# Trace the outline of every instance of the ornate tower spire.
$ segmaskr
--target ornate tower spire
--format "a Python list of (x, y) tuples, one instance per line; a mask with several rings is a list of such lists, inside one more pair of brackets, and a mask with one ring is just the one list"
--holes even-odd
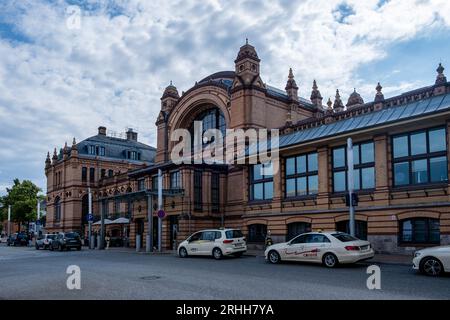
[(51, 167), (50, 166), (51, 162), (50, 158), (50, 154), (48, 151), (47, 156), (45, 162), (45, 168)]
[(337, 89), (334, 103), (333, 108), (336, 112), (339, 112), (344, 110), (344, 106), (341, 99), (339, 91), (339, 89)]
[(439, 65), (436, 71), (437, 71), (438, 74), (436, 80), (435, 84), (438, 85), (443, 84), (447, 82), (447, 80), (443, 72), (444, 72), (445, 68), (443, 67), (441, 63), (439, 63)]
[(384, 101), (384, 96), (382, 92), (382, 88), (383, 88), (380, 83), (379, 81), (378, 84), (376, 88), (377, 93), (376, 94), (374, 101), (376, 102), (380, 102)]
[(323, 99), (317, 85), (316, 80), (314, 80), (313, 83), (312, 91), (311, 96), (311, 102), (318, 107), (322, 107), (322, 101)]
[(294, 78), (293, 71), (291, 67), (289, 70), (288, 80), (285, 89), (289, 97), (290, 98), (295, 101), (298, 101), (298, 87)]

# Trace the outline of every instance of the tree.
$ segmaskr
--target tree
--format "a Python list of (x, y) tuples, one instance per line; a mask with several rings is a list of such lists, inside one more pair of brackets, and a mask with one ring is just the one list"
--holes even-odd
[(19, 179), (15, 179), (12, 188), (7, 188), (7, 195), (3, 197), (1, 201), (3, 205), (2, 212), (3, 217), (8, 206), (11, 205), (11, 220), (19, 224), (19, 228), (24, 223), (28, 223), (35, 220), (37, 217), (37, 200), (42, 201), (43, 196), (38, 194), (42, 190), (29, 180), (23, 180), (21, 183)]

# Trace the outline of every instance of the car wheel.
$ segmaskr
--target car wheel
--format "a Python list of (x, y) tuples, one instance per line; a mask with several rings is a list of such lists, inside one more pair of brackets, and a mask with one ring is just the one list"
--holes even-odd
[(35, 245), (36, 250), (39, 250), (40, 249), (38, 244)]
[(179, 257), (184, 258), (186, 258), (188, 255), (187, 251), (183, 246), (181, 249), (180, 247), (179, 253)]
[(280, 263), (281, 259), (279, 253), (277, 251), (273, 250), (271, 250), (268, 254), (268, 261), (273, 264), (277, 264)]
[(333, 268), (337, 266), (339, 262), (337, 257), (332, 253), (326, 253), (323, 257), (323, 263), (326, 267), (331, 268)]
[(54, 249), (52, 245), (50, 245), (49, 249), (50, 251), (54, 251)]
[(212, 253), (214, 258), (214, 259), (218, 260), (222, 259), (223, 255), (223, 254), (220, 248), (214, 248)]
[(420, 271), (425, 274), (429, 276), (440, 276), (443, 272), (443, 267), (441, 262), (437, 259), (433, 257), (428, 257), (424, 259), (423, 259), (420, 266)]

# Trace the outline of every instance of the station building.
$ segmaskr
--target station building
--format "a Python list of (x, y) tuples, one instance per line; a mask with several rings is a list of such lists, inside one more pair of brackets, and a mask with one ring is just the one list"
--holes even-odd
[[(450, 192), (449, 175), (450, 107), (450, 84), (445, 77), (443, 65), (439, 64), (434, 84), (385, 99), (380, 83), (375, 88), (373, 101), (365, 102), (355, 90), (344, 103), (338, 89), (333, 100), (324, 101), (315, 80), (308, 98), (303, 98), (290, 69), (285, 90), (277, 89), (264, 82), (260, 70), (261, 62), (254, 47), (247, 43), (238, 52), (233, 71), (223, 71), (208, 76), (180, 95), (176, 87), (171, 84), (163, 92), (160, 112), (156, 120), (157, 134), (156, 149), (138, 142), (134, 131), (128, 132), (128, 139), (114, 139), (106, 135), (102, 126), (98, 135), (63, 149), (46, 160), (47, 188), (47, 228), (53, 231), (79, 230), (85, 233), (86, 194), (89, 186), (93, 192), (95, 218), (102, 216), (112, 221), (123, 217), (126, 224), (105, 226), (116, 235), (126, 235), (129, 245), (134, 246), (136, 235), (142, 235), (144, 247), (149, 224), (153, 226), (153, 245), (158, 243), (156, 195), (158, 170), (162, 170), (164, 195), (163, 208), (166, 214), (162, 221), (162, 249), (172, 249), (192, 232), (207, 228), (230, 227), (242, 229), (251, 247), (262, 248), (268, 232), (275, 242), (285, 241), (300, 233), (312, 230), (332, 230), (349, 231), (349, 215), (345, 199), (347, 180), (346, 142), (352, 137), (354, 145), (354, 184), (359, 200), (356, 210), (356, 231), (358, 237), (370, 240), (377, 252), (406, 253), (422, 247), (450, 244)], [(176, 144), (171, 138), (175, 129), (186, 129), (192, 132), (195, 120), (203, 123), (203, 130), (217, 129), (223, 132), (228, 129), (278, 129), (280, 133), (279, 146), (279, 169), (271, 175), (262, 173), (261, 168), (265, 164), (175, 164), (170, 157)], [(149, 212), (154, 217), (151, 224), (148, 220)]]

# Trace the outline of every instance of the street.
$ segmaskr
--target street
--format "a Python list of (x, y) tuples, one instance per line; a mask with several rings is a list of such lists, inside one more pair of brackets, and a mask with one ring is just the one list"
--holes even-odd
[[(91, 251), (84, 248), (79, 252), (53, 252), (24, 247), (8, 247), (1, 243), (0, 248), (0, 299), (158, 299), (187, 299), (191, 300), (218, 299), (230, 300), (251, 299), (389, 299), (450, 299), (450, 277), (431, 278), (417, 274), (407, 266), (381, 264), (381, 290), (367, 290), (366, 282), (369, 275), (365, 273), (370, 262), (330, 269), (321, 266), (294, 263), (275, 265), (267, 264), (262, 257), (245, 256), (239, 259), (231, 258), (216, 261), (210, 258), (192, 258), (182, 259), (170, 254), (151, 255), (112, 250), (108, 251)], [(66, 270), (69, 265), (78, 265), (81, 270), (81, 290), (69, 290), (66, 285), (67, 277)]]

